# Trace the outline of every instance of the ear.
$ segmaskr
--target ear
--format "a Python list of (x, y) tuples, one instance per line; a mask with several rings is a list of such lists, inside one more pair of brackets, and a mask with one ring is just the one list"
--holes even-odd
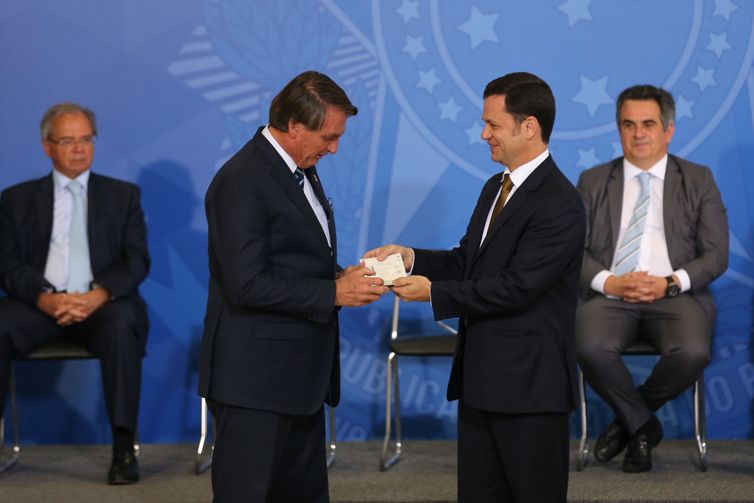
[(541, 129), (537, 120), (534, 116), (529, 116), (524, 119), (522, 123), (522, 127), (527, 139), (530, 140), (536, 136), (540, 136), (540, 129)]
[(671, 122), (664, 131), (665, 140), (668, 145), (671, 141), (673, 137), (675, 129), (674, 126), (674, 122)]
[(293, 119), (289, 119), (288, 126), (288, 133), (291, 138), (296, 138), (300, 133), (304, 125), (299, 122), (294, 121)]
[(45, 140), (42, 140), (41, 142), (43, 149), (45, 153), (48, 157), (52, 158), (52, 155), (51, 150), (52, 146), (51, 143)]

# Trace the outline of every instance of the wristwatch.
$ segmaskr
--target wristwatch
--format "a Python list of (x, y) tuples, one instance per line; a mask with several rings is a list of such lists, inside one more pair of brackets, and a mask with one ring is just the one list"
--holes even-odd
[(673, 276), (671, 275), (665, 278), (667, 281), (667, 286), (665, 292), (665, 297), (672, 298), (678, 296), (681, 292), (681, 288), (676, 282)]

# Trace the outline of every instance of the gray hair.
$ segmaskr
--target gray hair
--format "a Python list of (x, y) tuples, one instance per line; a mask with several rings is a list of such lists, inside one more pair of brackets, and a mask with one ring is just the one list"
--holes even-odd
[(616, 103), (616, 120), (620, 130), (620, 111), (623, 105), (626, 100), (651, 100), (656, 102), (660, 109), (660, 116), (664, 131), (674, 122), (675, 114), (675, 104), (672, 95), (664, 89), (650, 85), (636, 85), (628, 88), (621, 92)]
[(59, 116), (80, 113), (87, 117), (92, 129), (93, 135), (97, 135), (96, 117), (93, 111), (81, 105), (71, 102), (63, 102), (51, 106), (44, 114), (40, 122), (40, 129), (42, 141), (50, 139), (51, 129), (52, 122)]

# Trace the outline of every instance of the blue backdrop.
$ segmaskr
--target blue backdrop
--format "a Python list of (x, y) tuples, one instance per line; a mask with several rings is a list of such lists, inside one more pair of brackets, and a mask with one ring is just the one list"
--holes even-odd
[[(308, 68), (326, 72), (342, 85), (361, 111), (350, 121), (338, 155), (323, 159), (319, 171), (336, 210), (341, 263), (354, 263), (365, 250), (388, 241), (435, 249), (457, 244), (485, 178), (499, 170), (480, 139), (481, 91), (488, 81), (510, 71), (527, 70), (544, 77), (554, 90), (559, 108), (550, 150), (572, 182), (583, 169), (621, 154), (614, 119), (614, 102), (621, 89), (636, 83), (651, 83), (669, 88), (677, 100), (677, 126), (671, 152), (712, 167), (730, 215), (731, 230), (730, 269), (713, 285), (719, 311), (713, 342), (714, 359), (707, 370), (708, 428), (711, 438), (752, 438), (754, 382), (752, 339), (752, 203), (746, 196), (754, 186), (754, 72), (754, 3), (737, 0), (636, 1), (554, 0), (528, 2), (411, 0), (135, 0), (120, 3), (91, 0), (6, 0), (0, 12), (0, 188), (49, 172), (50, 165), (39, 144), (37, 124), (46, 107), (61, 100), (79, 101), (97, 111), (100, 128), (93, 170), (140, 184), (148, 223), (153, 268), (141, 290), (150, 307), (151, 331), (144, 367), (140, 435), (145, 442), (190, 441), (198, 434), (199, 400), (196, 394), (198, 351), (207, 285), (206, 226), (201, 201), (215, 170), (265, 122), (271, 96), (294, 75)], [(18, 364), (23, 442), (110, 442), (97, 365), (94, 361), (59, 364)], [(337, 431), (341, 439), (358, 440), (381, 436), (384, 413), (384, 379), (391, 298), (370, 307), (342, 311), (343, 402), (337, 411)], [(409, 438), (443, 438), (455, 435), (456, 407), (443, 399), (450, 360), (416, 361), (401, 361), (404, 427)], [(667, 436), (689, 436), (691, 431), (690, 393), (660, 411)], [(590, 394), (590, 426), (594, 431), (612, 418), (606, 406)], [(410, 306), (403, 311), (405, 321), (430, 328), (427, 306)], [(637, 378), (645, 378), (654, 360), (634, 359), (630, 368)]]

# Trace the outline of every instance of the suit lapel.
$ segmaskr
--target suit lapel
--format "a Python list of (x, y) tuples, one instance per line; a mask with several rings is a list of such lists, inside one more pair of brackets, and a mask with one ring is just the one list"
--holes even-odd
[(254, 139), (259, 145), (263, 152), (267, 153), (269, 171), (271, 176), (279, 185), (288, 198), (301, 213), (308, 223), (307, 227), (318, 236), (318, 238), (322, 244), (329, 252), (330, 248), (318, 219), (317, 218), (303, 191), (297, 182), (287, 165), (267, 139), (261, 133), (261, 127)]
[(672, 231), (674, 219), (674, 211), (677, 194), (681, 184), (682, 178), (678, 164), (675, 158), (669, 155), (663, 186), (663, 223), (667, 248), (669, 253), (672, 248)]
[(610, 253), (610, 259), (611, 261), (617, 247), (617, 241), (620, 231), (621, 212), (623, 201), (624, 173), (623, 166), (623, 158), (619, 158), (615, 162), (611, 171), (607, 184), (607, 200), (611, 234), (610, 239), (612, 246)]
[(327, 198), (320, 180), (315, 166), (312, 166), (304, 171), (312, 187), (315, 194), (326, 215), (333, 257), (337, 264), (337, 256), (336, 233), (334, 218), (334, 213)]
[(468, 229), (469, 237), (467, 248), (467, 255), (465, 275), (468, 276), (471, 270), (471, 267), (479, 251), (481, 239), (487, 217), (496, 195), (500, 189), (500, 181), (502, 172), (491, 179), (484, 187), (479, 199), (476, 212), (473, 217), (473, 220)]
[(34, 205), (38, 210), (39, 225), (35, 226), (37, 233), (35, 242), (39, 248), (40, 252), (37, 256), (39, 257), (39, 262), (34, 264), (34, 268), (42, 273), (45, 267), (50, 246), (54, 206), (54, 190), (52, 174), (39, 180), (38, 186), (35, 196)]
[(486, 237), (479, 250), (478, 256), (484, 252), (489, 243), (516, 211), (516, 210), (528, 200), (527, 193), (532, 192), (538, 189), (542, 181), (550, 172), (554, 166), (551, 156), (548, 156), (526, 179), (509, 198), (495, 222), (488, 230)]
[(90, 172), (87, 189), (87, 238), (89, 246), (90, 256), (90, 263), (96, 254), (96, 244), (100, 242), (98, 238), (99, 228), (99, 224), (97, 220), (98, 214), (94, 208), (102, 208), (106, 205), (100, 200), (104, 196), (99, 188), (99, 184), (100, 180), (96, 174)]

